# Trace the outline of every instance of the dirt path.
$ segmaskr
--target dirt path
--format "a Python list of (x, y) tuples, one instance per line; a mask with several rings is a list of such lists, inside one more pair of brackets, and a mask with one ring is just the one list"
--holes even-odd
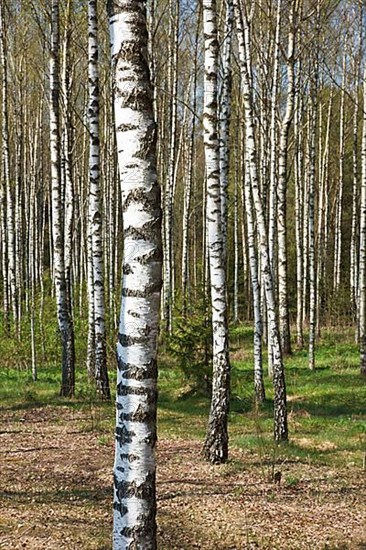
[[(272, 549), (366, 549), (366, 498), (365, 475), (361, 468), (351, 465), (348, 469), (331, 471), (327, 468), (295, 463), (285, 465), (280, 485), (269, 482), (258, 456), (248, 453), (232, 453), (233, 461), (222, 467), (211, 467), (200, 460), (200, 443), (196, 441), (161, 440), (158, 449), (158, 550), (188, 550), (196, 548), (207, 550)], [(31, 408), (25, 411), (1, 411), (0, 438), (0, 549), (61, 550), (106, 550), (111, 548), (111, 472), (113, 460), (113, 442), (97, 431), (91, 431), (86, 411), (73, 411), (68, 407)]]

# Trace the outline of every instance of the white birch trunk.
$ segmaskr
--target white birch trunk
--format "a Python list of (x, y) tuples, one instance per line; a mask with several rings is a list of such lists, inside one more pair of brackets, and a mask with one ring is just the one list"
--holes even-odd
[(276, 24), (273, 59), (273, 68), (271, 98), (270, 123), (270, 173), (268, 225), (268, 231), (269, 253), (274, 285), (276, 282), (276, 253), (277, 219), (277, 195), (278, 165), (277, 142), (277, 106), (278, 84), (279, 61), (280, 41), (281, 19), (281, 12), (282, 0), (277, 0), (276, 15)]
[[(317, 300), (316, 303), (316, 334), (320, 338), (321, 326), (321, 307), (323, 300), (323, 294), (325, 279), (325, 264), (327, 240), (326, 238), (326, 230), (328, 221), (327, 210), (328, 184), (328, 170), (329, 158), (330, 136), (330, 130), (332, 109), (333, 97), (333, 90), (331, 90), (327, 115), (327, 122), (323, 152), (319, 143), (319, 186), (318, 209), (317, 247), (316, 291)], [(319, 141), (321, 140), (322, 132), (322, 103), (319, 108)]]
[(117, 351), (118, 368), (117, 381), (116, 442), (114, 472), (114, 515), (113, 548), (117, 550), (137, 548), (149, 550), (156, 549), (155, 445), (156, 441), (157, 353), (162, 260), (160, 190), (157, 182), (156, 165), (156, 128), (153, 111), (153, 93), (151, 88), (147, 54), (148, 42), (145, 1), (141, 0), (113, 0), (109, 6), (109, 23), (115, 92), (114, 100), (118, 158), (122, 197), (124, 256), (123, 261), (122, 300)]
[[(302, 254), (303, 250), (302, 232), (303, 222), (303, 173), (302, 136), (303, 134), (301, 126), (302, 110), (302, 102), (300, 96), (300, 77), (298, 79), (295, 95), (295, 116), (294, 129), (295, 151), (294, 176), (295, 182), (295, 224), (296, 246), (296, 301), (297, 305), (296, 310), (296, 339), (298, 348), (302, 349), (304, 344), (303, 333), (303, 300), (302, 296), (303, 284), (303, 278), (302, 274), (303, 264), (303, 258)], [(301, 69), (299, 66), (299, 76), (301, 73)]]
[(164, 267), (163, 288), (164, 310), (163, 308), (166, 332), (172, 333), (172, 311), (174, 296), (174, 283), (173, 230), (174, 176), (177, 159), (177, 149), (176, 142), (177, 124), (178, 72), (178, 49), (180, 0), (170, 0), (170, 41), (171, 47), (169, 65), (169, 81), (171, 98), (170, 107), (170, 138), (169, 151), (168, 174), (164, 196)]
[(61, 188), (60, 157), (61, 146), (60, 141), (59, 85), (59, 5), (58, 0), (52, 0), (51, 13), (51, 41), (50, 64), (50, 146), (51, 168), (52, 223), (54, 280), (55, 284), (58, 322), (62, 344), (62, 376), (61, 395), (70, 396), (74, 394), (75, 366), (74, 337), (73, 325), (70, 310), (70, 298), (66, 281), (64, 249), (64, 220)]
[(248, 161), (247, 154), (245, 154), (246, 160), (246, 166), (243, 185), (244, 189), (245, 207), (247, 226), (248, 252), (252, 287), (254, 320), (254, 382), (255, 398), (258, 403), (264, 402), (265, 398), (265, 392), (263, 376), (262, 345), (262, 319), (260, 293), (260, 283), (257, 257), (255, 229), (253, 211), (253, 206), (250, 176), (250, 166)]
[(92, 283), (92, 290), (89, 290), (89, 295), (92, 299), (93, 325), (94, 336), (93, 340), (94, 348), (94, 359), (93, 363), (95, 380), (98, 393), (105, 398), (110, 398), (109, 382), (108, 378), (106, 348), (105, 302), (104, 285), (102, 226), (102, 202), (100, 176), (99, 113), (99, 85), (98, 62), (98, 31), (97, 4), (96, 0), (88, 0), (88, 48), (89, 106), (88, 110), (89, 118), (89, 201), (88, 207), (91, 256), (89, 260), (91, 267), (91, 276), (88, 283)]
[(204, 447), (204, 457), (212, 463), (224, 463), (228, 457), (228, 422), (230, 379), (230, 371), (228, 341), (225, 265), (221, 219), (220, 180), (220, 168), (217, 113), (218, 99), (217, 79), (218, 71), (218, 44), (215, 0), (203, 0), (203, 23), (205, 58), (204, 93), (204, 114), (203, 118), (205, 159), (207, 188), (207, 204), (206, 209), (207, 217), (209, 264), (212, 316), (213, 344), (213, 373), (211, 406), (208, 427)]
[(353, 124), (353, 139), (352, 162), (353, 173), (352, 196), (352, 213), (351, 232), (350, 255), (350, 288), (352, 312), (356, 326), (356, 342), (358, 342), (358, 329), (359, 325), (358, 318), (358, 250), (357, 242), (358, 226), (359, 178), (359, 168), (358, 149), (359, 145), (358, 132), (359, 126), (358, 122), (359, 112), (359, 79), (358, 77), (355, 88), (354, 101)]
[(294, 60), (295, 52), (295, 30), (297, 26), (297, 3), (293, 2), (290, 10), (289, 21), (288, 45), (286, 62), (287, 66), (287, 83), (286, 106), (284, 117), (281, 123), (278, 159), (278, 184), (277, 193), (278, 203), (277, 207), (278, 217), (278, 290), (279, 322), (282, 353), (291, 354), (290, 320), (289, 317), (288, 290), (287, 227), (287, 191), (288, 169), (287, 165), (289, 134), (294, 110), (295, 88)]
[(363, 75), (363, 120), (362, 135), (361, 158), (361, 188), (360, 211), (360, 234), (359, 257), (359, 320), (360, 354), (360, 373), (366, 376), (366, 107), (366, 68)]
[[(9, 291), (8, 268), (8, 255), (7, 232), (7, 204), (6, 197), (7, 193), (6, 172), (6, 132), (4, 112), (4, 101), (2, 104), (2, 124), (1, 128), (2, 140), (2, 152), (1, 156), (2, 162), (2, 176), (0, 184), (0, 216), (1, 238), (1, 255), (2, 283), (3, 305), (3, 321), (4, 331), (7, 335), (10, 329), (9, 308)], [(3, 77), (2, 88), (4, 88), (4, 75)], [(2, 25), (0, 25), (0, 32), (2, 32)], [(4, 97), (4, 90), (2, 90), (3, 99)], [(2, 40), (1, 39), (0, 45), (1, 47)]]
[(342, 220), (343, 200), (344, 178), (344, 166), (345, 144), (344, 136), (345, 126), (345, 97), (346, 75), (346, 54), (345, 49), (346, 45), (344, 41), (343, 45), (344, 51), (342, 70), (341, 96), (340, 105), (339, 139), (339, 155), (338, 159), (339, 163), (339, 176), (337, 202), (336, 213), (334, 253), (334, 274), (333, 287), (335, 291), (339, 290), (341, 279), (341, 267), (342, 245)]
[(3, 266), (8, 270), (5, 279), (7, 286), (6, 296), (4, 305), (7, 309), (11, 306), (13, 317), (14, 326), (17, 327), (18, 319), (16, 279), (16, 269), (15, 264), (16, 256), (14, 222), (14, 202), (13, 193), (10, 176), (10, 156), (8, 112), (8, 81), (7, 58), (7, 48), (5, 32), (5, 24), (3, 8), (3, 2), (0, 2), (0, 57), (2, 68), (2, 81), (1, 85), (2, 89), (2, 150), (3, 180), (5, 201), (4, 200), (5, 208), (4, 213), (6, 222), (3, 225), (4, 232), (3, 237), (6, 252), (5, 256), (7, 264)]
[(70, 302), (70, 313), (71, 311), (72, 289), (72, 256), (73, 242), (74, 220), (74, 205), (75, 201), (72, 171), (72, 154), (71, 129), (72, 123), (70, 109), (70, 96), (71, 90), (70, 67), (70, 21), (72, 9), (72, 0), (67, 0), (64, 27), (63, 49), (61, 78), (62, 106), (62, 133), (61, 156), (61, 169), (62, 193), (64, 197), (64, 251), (65, 275), (68, 295)]
[(231, 89), (232, 85), (231, 64), (231, 51), (233, 24), (233, 7), (232, 0), (226, 0), (226, 12), (223, 41), (222, 45), (221, 66), (221, 87), (219, 95), (219, 155), (220, 177), (221, 225), (223, 243), (223, 251), (226, 270), (227, 252), (227, 220), (228, 212), (227, 201), (230, 157), (229, 156), (229, 137), (231, 110)]
[(315, 96), (317, 92), (317, 75), (315, 75), (314, 84), (311, 86), (309, 104), (309, 178), (308, 201), (308, 226), (309, 250), (308, 254), (309, 268), (309, 367), (312, 371), (315, 367), (315, 348), (316, 326), (316, 297), (315, 240), (314, 222), (315, 214), (315, 171), (316, 153), (315, 148), (316, 130), (317, 108), (317, 100)]
[[(239, 176), (238, 171), (235, 176), (234, 187), (234, 233), (233, 237), (234, 253), (234, 272), (233, 305), (233, 319), (234, 323), (238, 323), (239, 319), (238, 307), (239, 305), (239, 234), (238, 230), (239, 222), (239, 199), (238, 194)], [(239, 152), (237, 150), (237, 155)]]
[(187, 173), (184, 182), (184, 194), (183, 201), (184, 203), (182, 227), (182, 283), (183, 305), (183, 314), (186, 315), (188, 301), (189, 287), (189, 222), (191, 211), (191, 204), (192, 190), (194, 175), (194, 153), (196, 124), (197, 84), (197, 58), (198, 36), (198, 27), (195, 46), (195, 58), (193, 71), (193, 79), (192, 86), (193, 96), (191, 124), (188, 135), (187, 154)]
[(245, 112), (246, 146), (247, 161), (249, 166), (252, 192), (258, 228), (261, 259), (261, 266), (265, 287), (266, 301), (268, 320), (269, 341), (271, 342), (274, 392), (274, 437), (276, 441), (284, 441), (288, 439), (286, 390), (284, 369), (277, 322), (272, 273), (270, 262), (268, 243), (268, 234), (258, 182), (256, 152), (256, 146), (253, 119), (252, 91), (250, 85), (250, 76), (248, 58), (248, 50), (249, 28), (248, 21), (242, 17), (238, 0), (234, 0), (235, 18), (239, 50), (239, 57), (241, 73), (244, 108)]

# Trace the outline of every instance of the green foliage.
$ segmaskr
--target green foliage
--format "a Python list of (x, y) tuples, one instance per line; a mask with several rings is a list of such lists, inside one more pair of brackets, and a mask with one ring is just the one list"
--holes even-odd
[(190, 386), (193, 393), (198, 392), (210, 395), (211, 391), (212, 373), (212, 331), (211, 322), (207, 306), (207, 300), (199, 299), (192, 305), (186, 313), (179, 309), (175, 313), (173, 330), (172, 334), (166, 337), (166, 350), (168, 354), (173, 360)]
[[(290, 442), (284, 446), (276, 446), (273, 442), (273, 391), (271, 379), (265, 376), (267, 402), (261, 407), (255, 407), (253, 384), (252, 329), (247, 327), (236, 327), (231, 330), (232, 396), (229, 424), (231, 446), (258, 457), (264, 480), (270, 478), (272, 471), (282, 470), (284, 484), (295, 485), (288, 476), (300, 477), (298, 473), (289, 470), (288, 466), (313, 464), (362, 468), (363, 455), (365, 451), (366, 417), (365, 411), (366, 381), (359, 373), (358, 351), (352, 328), (323, 331), (322, 339), (317, 343), (316, 369), (313, 373), (308, 370), (306, 350), (296, 351), (286, 361)], [(85, 430), (99, 433), (102, 438), (100, 444), (104, 444), (104, 436), (113, 433), (114, 413), (113, 403), (100, 402), (88, 381), (80, 339), (77, 347), (79, 360), (76, 371), (76, 396), (66, 401), (59, 397), (60, 379), (60, 364), (56, 349), (51, 348), (58, 345), (56, 322), (51, 323), (52, 299), (48, 297), (44, 312), (46, 361), (40, 359), (37, 382), (33, 383), (27, 361), (30, 343), (2, 336), (2, 362), (0, 370), (0, 398), (1, 408), (15, 411), (20, 418), (25, 410), (51, 405), (87, 410)], [(210, 322), (205, 327), (202, 303), (197, 305), (186, 317), (178, 316), (173, 336), (169, 341), (169, 353), (161, 354), (159, 360), (158, 432), (160, 437), (203, 440), (206, 429), (210, 403), (204, 376), (210, 377), (211, 363), (204, 361), (204, 335), (211, 343)], [(115, 383), (115, 368), (110, 368), (111, 388)], [(76, 320), (83, 328), (84, 319)], [(111, 344), (111, 356), (115, 349)]]
[[(44, 380), (44, 373), (48, 378), (52, 368), (52, 381), (55, 385), (53, 391), (57, 394), (61, 381), (61, 358), (62, 352), (60, 335), (57, 320), (55, 298), (52, 293), (52, 283), (49, 277), (45, 275), (43, 295), (42, 298), (40, 290), (36, 293), (34, 313), (35, 349), (37, 370), (40, 380)], [(4, 375), (1, 369), (7, 369), (25, 372), (21, 384), (31, 382), (32, 355), (31, 342), (31, 323), (30, 314), (24, 303), (21, 325), (19, 332), (10, 322), (10, 330), (6, 332), (3, 320), (0, 315), (0, 334), (2, 354), (0, 377)], [(85, 304), (86, 296), (86, 289), (78, 287), (74, 290), (73, 305), (73, 317), (75, 341), (76, 363), (76, 386), (75, 390), (77, 399), (96, 399), (94, 385), (90, 383), (85, 375), (88, 333), (88, 322), (87, 317), (88, 309)], [(107, 358), (112, 377), (112, 385), (115, 369), (115, 346), (116, 334), (111, 328), (107, 337)], [(37, 386), (37, 391), (42, 385), (41, 381)], [(42, 372), (46, 369), (46, 373)]]

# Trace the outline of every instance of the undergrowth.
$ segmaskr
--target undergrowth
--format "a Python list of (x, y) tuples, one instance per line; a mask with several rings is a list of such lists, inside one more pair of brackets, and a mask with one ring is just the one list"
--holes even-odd
[[(307, 367), (307, 355), (305, 350), (296, 351), (285, 361), (288, 399), (288, 410), (290, 442), (286, 445), (277, 446), (273, 442), (272, 432), (273, 426), (272, 418), (273, 394), (271, 381), (266, 374), (265, 381), (267, 401), (258, 408), (254, 402), (252, 360), (252, 330), (242, 326), (233, 328), (231, 336), (232, 350), (232, 385), (230, 423), (230, 445), (258, 455), (261, 466), (269, 473), (284, 462), (291, 461), (338, 466), (354, 465), (361, 468), (366, 446), (366, 381), (359, 373), (357, 347), (354, 343), (350, 331), (332, 330), (325, 332), (317, 345), (316, 360), (316, 370), (312, 373)], [(84, 429), (101, 431), (101, 438), (113, 439), (114, 404), (99, 401), (94, 389), (88, 382), (84, 364), (79, 362), (76, 374), (76, 393), (74, 398), (65, 400), (59, 396), (60, 376), (60, 365), (54, 360), (38, 367), (38, 382), (33, 382), (29, 368), (19, 366), (10, 368), (8, 361), (4, 361), (0, 370), (0, 409), (19, 411), (29, 408), (48, 406), (64, 406), (87, 410), (89, 419)], [(184, 369), (177, 368), (176, 360), (165, 353), (160, 355), (159, 366), (158, 434), (160, 438), (203, 439), (206, 430), (209, 408), (209, 398), (203, 393), (192, 391), (191, 377), (185, 376)], [(111, 387), (115, 385), (115, 366), (111, 359), (110, 371)]]

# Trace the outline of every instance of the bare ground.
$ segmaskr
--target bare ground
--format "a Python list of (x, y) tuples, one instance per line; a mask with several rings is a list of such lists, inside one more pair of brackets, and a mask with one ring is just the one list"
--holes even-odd
[[(296, 462), (283, 464), (281, 484), (268, 480), (268, 468), (260, 457), (250, 452), (231, 451), (232, 460), (227, 465), (215, 467), (205, 464), (200, 455), (200, 441), (159, 440), (158, 451), (158, 550), (197, 549), (211, 550), (268, 549), (366, 549), (366, 497), (365, 474), (361, 465), (351, 464), (342, 470)], [(37, 408), (15, 411), (1, 411), (0, 426), (0, 549), (58, 550), (62, 549), (101, 550), (111, 549), (111, 474), (113, 459), (113, 443), (90, 425), (90, 411), (74, 411), (67, 406)]]

